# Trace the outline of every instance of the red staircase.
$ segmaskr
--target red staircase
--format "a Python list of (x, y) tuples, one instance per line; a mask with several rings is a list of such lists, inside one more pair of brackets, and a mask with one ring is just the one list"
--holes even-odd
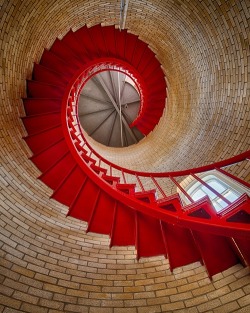
[[(34, 155), (30, 158), (42, 173), (39, 178), (53, 190), (52, 198), (70, 207), (67, 215), (88, 222), (88, 231), (110, 235), (110, 246), (133, 245), (137, 251), (137, 258), (164, 255), (168, 257), (171, 270), (177, 267), (198, 261), (206, 266), (209, 277), (239, 262), (246, 266), (250, 264), (250, 200), (246, 193), (220, 213), (216, 213), (208, 197), (194, 202), (178, 182), (178, 177), (199, 173), (214, 169), (222, 171), (227, 175), (221, 168), (250, 158), (250, 151), (225, 161), (208, 166), (184, 171), (167, 173), (146, 173), (127, 170), (109, 162), (92, 149), (82, 134), (77, 115), (77, 101), (80, 90), (86, 81), (95, 74), (104, 70), (115, 68), (132, 76), (137, 85), (141, 98), (141, 108), (138, 118), (132, 123), (146, 135), (157, 125), (165, 106), (166, 86), (161, 66), (148, 46), (137, 37), (124, 30), (120, 31), (111, 26), (103, 27), (97, 25), (91, 28), (84, 27), (75, 32), (69, 31), (62, 40), (56, 39), (50, 50), (45, 50), (39, 64), (34, 64), (33, 79), (27, 82), (27, 97), (24, 101), (26, 115), (23, 119), (28, 135), (25, 139)], [(185, 206), (178, 194), (166, 195), (160, 181), (175, 184), (192, 203)], [(229, 174), (228, 176), (249, 189), (249, 184)], [(145, 179), (150, 181), (156, 188), (152, 190), (145, 187)]]

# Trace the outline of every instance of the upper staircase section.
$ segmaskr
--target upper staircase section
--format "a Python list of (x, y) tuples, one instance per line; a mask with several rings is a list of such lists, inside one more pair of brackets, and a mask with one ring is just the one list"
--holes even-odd
[[(128, 73), (133, 79), (140, 94), (141, 103), (138, 117), (133, 123), (146, 136), (158, 122), (165, 106), (166, 86), (161, 66), (148, 46), (135, 36), (125, 31), (119, 31), (112, 26), (106, 27), (96, 26), (90, 28), (84, 27), (75, 32), (70, 31), (62, 40), (56, 39), (50, 50), (45, 50), (39, 64), (35, 64), (32, 79), (27, 82), (27, 97), (24, 101), (26, 116), (22, 119), (28, 134), (25, 139), (33, 154), (31, 159), (41, 172), (40, 179), (53, 190), (52, 197), (69, 207), (68, 215), (88, 222), (88, 231), (110, 235), (110, 246), (119, 245), (134, 245), (137, 251), (137, 258), (164, 255), (168, 257), (171, 269), (198, 261), (205, 265), (210, 277), (239, 262), (245, 265), (250, 265), (250, 233), (249, 224), (250, 200), (248, 194), (250, 185), (226, 171), (225, 166), (250, 159), (250, 150), (231, 159), (203, 167), (178, 172), (160, 173), (148, 173), (129, 170), (111, 163), (93, 149), (85, 137), (78, 117), (78, 102), (82, 88), (91, 77), (108, 69)], [(217, 171), (245, 188), (247, 192), (242, 194), (237, 200), (231, 202), (204, 181), (199, 174), (211, 170)], [(224, 210), (216, 213), (210, 198), (206, 196), (196, 201), (187, 193), (182, 182), (186, 179), (192, 179), (199, 182), (227, 204)]]
[[(62, 96), (60, 87), (64, 87), (76, 73), (82, 71), (92, 64), (101, 64), (108, 62), (117, 65), (116, 70), (120, 68), (126, 68), (128, 74), (134, 78), (140, 93), (141, 103), (138, 116), (133, 122), (132, 126), (137, 127), (142, 134), (146, 135), (154, 129), (162, 115), (165, 106), (166, 98), (166, 84), (164, 74), (160, 64), (155, 55), (149, 48), (147, 44), (141, 41), (138, 37), (124, 30), (120, 31), (113, 26), (102, 27), (101, 25), (97, 25), (90, 28), (85, 26), (75, 32), (69, 31), (62, 40), (57, 39), (49, 50), (45, 50), (42, 56), (40, 64), (34, 64), (33, 80), (29, 82), (29, 90), (31, 96), (42, 97), (39, 93), (39, 85), (33, 81), (39, 81), (41, 85), (41, 89), (49, 90), (56, 85), (59, 90), (55, 90), (50, 94), (54, 97)], [(113, 68), (106, 66), (106, 71)]]

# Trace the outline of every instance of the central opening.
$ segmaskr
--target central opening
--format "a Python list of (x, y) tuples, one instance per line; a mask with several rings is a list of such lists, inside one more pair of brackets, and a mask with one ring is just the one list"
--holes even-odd
[(135, 82), (131, 77), (124, 73), (117, 70), (105, 70), (91, 77), (84, 85), (80, 93), (78, 105), (78, 116), (81, 126), (88, 135), (101, 144), (112, 147), (124, 147), (138, 143), (144, 136), (136, 127), (130, 127), (131, 123), (137, 118), (140, 108), (141, 101), (139, 92)]

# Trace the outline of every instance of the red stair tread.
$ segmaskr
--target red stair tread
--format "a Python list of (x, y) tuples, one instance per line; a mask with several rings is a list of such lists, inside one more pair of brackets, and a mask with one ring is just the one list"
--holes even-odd
[(58, 86), (65, 86), (69, 79), (63, 75), (49, 68), (46, 68), (45, 66), (38, 64), (35, 63), (34, 65), (33, 72), (33, 80), (42, 82), (55, 85)]
[(182, 206), (179, 194), (173, 194), (173, 195), (166, 198), (165, 199), (157, 200), (157, 204), (159, 207), (164, 209), (168, 211), (178, 212), (182, 211)]
[(63, 132), (61, 126), (57, 126), (42, 132), (25, 137), (24, 139), (33, 153), (37, 154), (54, 144), (64, 137)]
[(133, 57), (132, 63), (135, 68), (138, 68), (140, 62), (143, 57), (144, 53), (147, 48), (147, 44), (142, 41), (139, 39), (138, 38), (135, 50), (135, 54), (134, 52)]
[(217, 214), (208, 196), (206, 196), (202, 198), (193, 203), (186, 206), (185, 207), (185, 214), (187, 214), (189, 216), (197, 217), (198, 219), (201, 218), (210, 219), (215, 217), (216, 219), (217, 215)]
[[(151, 95), (159, 97), (159, 95), (161, 92), (165, 92), (166, 87), (166, 83), (162, 76), (161, 77), (160, 72), (158, 76), (157, 77), (156, 72), (154, 72), (152, 76), (148, 79), (145, 78), (145, 82), (149, 87), (150, 85), (150, 93), (148, 97), (151, 101), (152, 98), (150, 98)], [(156, 70), (160, 70), (160, 67), (159, 69)]]
[(111, 185), (117, 185), (115, 184), (119, 183), (120, 179), (120, 177), (117, 177), (109, 175), (104, 174), (103, 176), (102, 174), (102, 178)]
[(28, 133), (30, 134), (34, 134), (42, 131), (47, 129), (61, 124), (61, 113), (48, 113), (46, 114), (35, 115), (31, 116), (25, 117), (22, 119), (25, 127)]
[[(162, 83), (165, 87), (165, 80), (160, 63), (159, 62), (155, 57), (151, 63), (149, 63), (144, 72), (144, 76), (143, 76), (146, 82), (157, 85), (157, 81), (158, 82), (160, 86)], [(152, 75), (153, 74), (155, 75)]]
[(83, 62), (88, 62), (90, 59), (91, 61), (91, 54), (88, 53), (88, 46), (87, 44), (83, 42), (78, 40), (77, 36), (75, 36), (75, 34), (71, 29), (63, 38), (63, 43), (67, 45), (67, 47), (71, 47), (70, 48), (76, 56), (78, 56), (82, 61)]
[(132, 34), (128, 33), (127, 32), (126, 41), (125, 58), (126, 61), (131, 64), (133, 59), (133, 56), (135, 52), (136, 42), (137, 44), (138, 37)]
[(121, 191), (127, 194), (132, 194), (132, 196), (135, 192), (135, 190), (136, 184), (132, 184), (118, 183), (117, 185), (116, 183), (116, 188)]
[(142, 74), (145, 80), (146, 79), (152, 79), (154, 78), (153, 73), (156, 75), (157, 75), (161, 68), (160, 69), (160, 64), (156, 58), (156, 57), (153, 58), (149, 61), (151, 62), (148, 62), (144, 69), (143, 68)]
[[(165, 82), (160, 83), (160, 81), (156, 81), (153, 83), (147, 82), (147, 85), (150, 86), (151, 90), (150, 89), (151, 94), (156, 95), (161, 95), (161, 94), (165, 89), (166, 87)], [(152, 101), (149, 96), (149, 100), (147, 101)], [(153, 73), (152, 75), (154, 75)]]
[[(119, 51), (123, 48), (122, 47), (121, 45), (120, 47), (117, 41), (120, 37), (117, 30), (112, 26), (102, 27), (102, 32), (104, 39), (106, 49), (109, 57), (116, 57), (118, 52)], [(116, 48), (117, 45), (117, 50)]]
[(149, 48), (145, 50), (139, 63), (137, 67), (138, 71), (141, 73), (143, 73), (146, 69), (149, 64), (154, 61), (155, 57), (155, 55), (150, 48)]
[[(103, 48), (105, 52), (104, 51), (104, 55), (108, 57), (116, 55), (116, 52), (112, 52), (112, 51), (116, 51), (116, 45), (115, 34), (115, 30), (114, 26), (107, 26), (105, 27), (101, 27), (100, 30), (102, 34), (104, 44)], [(112, 46), (108, 45), (108, 41), (109, 41), (113, 43)]]
[(62, 86), (57, 86), (41, 82), (35, 81), (27, 81), (27, 89), (28, 97), (37, 98), (60, 98), (63, 96), (64, 92), (64, 87)]
[(90, 166), (97, 174), (102, 175), (107, 173), (107, 169), (101, 168), (103, 167), (98, 166), (95, 164), (91, 164)]
[(68, 153), (61, 158), (55, 163), (52, 164), (46, 171), (41, 174), (40, 179), (41, 180), (52, 189), (55, 190), (66, 177), (74, 167), (76, 164), (75, 160), (73, 158), (70, 153)]
[[(161, 109), (162, 111), (164, 108), (163, 106), (162, 108), (162, 103), (165, 102), (166, 98), (166, 88), (157, 93), (153, 93), (149, 94), (147, 98), (148, 102), (147, 104), (150, 110), (152, 110), (152, 111)], [(151, 104), (151, 105), (148, 104), (152, 103)]]
[(80, 61), (80, 60), (75, 54), (67, 45), (63, 43), (63, 40), (56, 39), (52, 46), (50, 50), (51, 51), (65, 62), (71, 64), (72, 68), (78, 69), (79, 68), (82, 66), (83, 62)]
[(64, 139), (62, 139), (47, 149), (38, 154), (34, 155), (30, 158), (32, 161), (38, 168), (41, 172), (43, 172), (47, 170), (53, 165), (63, 156), (69, 151), (69, 149)]
[(244, 193), (237, 199), (224, 209), (223, 210), (219, 212), (219, 216), (223, 217), (226, 221), (233, 222), (244, 223), (249, 224), (250, 222), (250, 198), (248, 194)]
[(135, 245), (135, 213), (133, 210), (121, 203), (118, 203), (116, 207), (112, 233), (111, 236), (111, 246), (131, 246)]
[(155, 195), (156, 191), (154, 190), (149, 190), (147, 191), (135, 192), (134, 196), (138, 199), (144, 202), (149, 203), (155, 203), (156, 199)]
[[(126, 39), (128, 35), (127, 30), (122, 31), (122, 32), (116, 29), (115, 31), (111, 30), (115, 33), (113, 34), (112, 32), (112, 37), (108, 32), (106, 38), (104, 39), (108, 41), (106, 42), (111, 45), (111, 42), (109, 41), (108, 40), (110, 37), (110, 40), (114, 40), (115, 44), (115, 46), (112, 50), (113, 55), (115, 55), (123, 60), (124, 60), (125, 56), (126, 43)], [(104, 32), (104, 29), (103, 30)]]
[(95, 48), (98, 53), (98, 56), (103, 56), (101, 57), (108, 56), (108, 54), (106, 48), (105, 42), (103, 36), (102, 29), (103, 27), (99, 24), (98, 24), (94, 26), (90, 28), (89, 27), (90, 38), (91, 36), (92, 40), (94, 39)]
[(78, 38), (80, 44), (84, 45), (84, 49), (88, 52), (88, 56), (92, 58), (92, 59), (98, 57), (99, 57), (99, 53), (96, 50), (94, 41), (95, 39), (91, 37), (91, 31), (85, 24), (85, 26), (81, 28), (74, 33), (75, 37)]
[(68, 206), (70, 206), (70, 205), (76, 196), (77, 192), (80, 188), (86, 176), (79, 166), (76, 166), (63, 183), (58, 187), (57, 188), (53, 194), (53, 198), (58, 201)]
[(46, 49), (45, 49), (41, 58), (40, 63), (40, 64), (57, 72), (60, 73), (66, 77), (69, 78), (72, 76), (75, 71), (75, 70), (70, 63), (66, 62), (56, 55), (53, 52)]
[(166, 251), (160, 225), (160, 221), (149, 216), (144, 215), (138, 212), (137, 213), (137, 228), (136, 226), (137, 240), (136, 246), (137, 250), (137, 255), (138, 259), (141, 257), (148, 257), (152, 256), (165, 255)]
[(27, 99), (23, 99), (23, 101), (26, 113), (27, 116), (32, 115), (42, 114), (54, 112), (60, 112), (61, 106), (61, 99), (59, 98), (25, 98)]

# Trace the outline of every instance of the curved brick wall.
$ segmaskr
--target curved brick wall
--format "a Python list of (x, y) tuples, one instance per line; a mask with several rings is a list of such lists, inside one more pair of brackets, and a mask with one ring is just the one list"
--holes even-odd
[[(24, 113), (21, 98), (25, 96), (25, 79), (31, 77), (32, 63), (39, 60), (44, 47), (49, 47), (57, 36), (62, 36), (71, 28), (76, 29), (87, 23), (91, 25), (101, 22), (113, 24), (118, 22), (120, 1), (59, 1), (5, 0), (0, 9), (0, 63), (0, 135), (1, 141), (0, 160), (0, 206), (1, 214), (0, 243), (1, 281), (0, 312), (12, 312), (89, 312), (136, 313), (153, 312), (250, 312), (249, 294), (250, 290), (249, 270), (238, 265), (214, 277), (212, 283), (208, 278), (203, 266), (197, 263), (176, 270), (171, 275), (167, 259), (158, 258), (136, 261), (134, 248), (108, 248), (108, 237), (93, 234), (85, 234), (86, 225), (70, 218), (65, 218), (66, 208), (50, 198), (51, 191), (37, 179), (39, 172), (28, 159), (31, 154), (22, 138), (25, 134), (20, 118)], [(127, 148), (126, 163), (148, 153), (141, 166), (146, 167), (151, 158), (156, 156), (167, 161), (162, 165), (156, 163), (155, 168), (185, 167), (231, 156), (249, 148), (249, 109), (247, 83), (247, 70), (249, 54), (249, 44), (247, 40), (249, 31), (249, 1), (130, 1), (127, 22), (127, 27), (151, 45), (165, 69), (169, 85), (168, 109), (156, 131), (137, 147)], [(171, 158), (177, 151), (180, 158)], [(113, 159), (114, 153), (104, 151)]]

